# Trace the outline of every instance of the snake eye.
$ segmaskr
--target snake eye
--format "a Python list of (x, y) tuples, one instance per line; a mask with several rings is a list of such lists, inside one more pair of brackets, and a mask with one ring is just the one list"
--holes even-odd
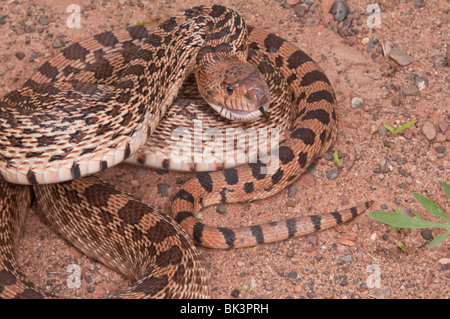
[(228, 94), (232, 94), (234, 90), (232, 86), (228, 85), (225, 87), (225, 89)]

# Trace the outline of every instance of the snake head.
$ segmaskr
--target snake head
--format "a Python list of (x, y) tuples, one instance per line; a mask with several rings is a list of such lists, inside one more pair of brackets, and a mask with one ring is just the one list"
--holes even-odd
[(256, 67), (248, 63), (244, 63), (240, 61), (234, 61), (224, 60), (211, 63), (201, 72), (196, 73), (198, 89), (201, 94), (211, 107), (223, 117), (232, 120), (246, 122), (254, 121), (263, 115), (268, 121), (267, 111), (270, 104), (270, 93), (268, 85)]

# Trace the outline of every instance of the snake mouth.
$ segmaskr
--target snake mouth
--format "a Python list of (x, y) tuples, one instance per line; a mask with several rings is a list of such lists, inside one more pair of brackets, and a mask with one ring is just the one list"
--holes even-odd
[(262, 105), (259, 109), (251, 111), (243, 110), (231, 109), (224, 107), (220, 105), (210, 104), (211, 107), (223, 117), (231, 120), (245, 122), (251, 122), (256, 120), (263, 115), (268, 121), (269, 119), (266, 112), (269, 108), (270, 103), (265, 103), (267, 104)]

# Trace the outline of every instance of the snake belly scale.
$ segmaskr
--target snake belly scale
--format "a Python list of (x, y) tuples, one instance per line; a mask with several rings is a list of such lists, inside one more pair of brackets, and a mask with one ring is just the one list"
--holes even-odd
[[(116, 296), (123, 298), (203, 298), (209, 295), (209, 275), (192, 240), (199, 245), (220, 248), (240, 247), (277, 240), (333, 226), (354, 217), (371, 204), (366, 203), (344, 211), (293, 219), (234, 230), (224, 227), (210, 227), (195, 219), (195, 213), (202, 207), (220, 202), (234, 202), (265, 198), (274, 194), (295, 181), (312, 161), (327, 150), (336, 133), (335, 97), (328, 80), (307, 55), (279, 37), (249, 28), (250, 36), (248, 57), (263, 51), (285, 77), (294, 107), (292, 122), (286, 130), (279, 145), (279, 169), (269, 174), (260, 173), (265, 164), (261, 161), (210, 173), (201, 173), (184, 185), (175, 196), (172, 208), (175, 220), (91, 175), (119, 163), (137, 152), (154, 133), (187, 76), (205, 59), (218, 52), (228, 52), (245, 63), (247, 56), (247, 29), (242, 19), (233, 11), (221, 6), (191, 8), (167, 20), (151, 33), (143, 26), (115, 32), (106, 32), (86, 41), (73, 44), (62, 51), (63, 61), (58, 65), (56, 58), (44, 64), (35, 76), (24, 84), (23, 88), (5, 95), (0, 101), (0, 201), (0, 298), (35, 298), (52, 297), (27, 280), (17, 264), (14, 251), (27, 210), (33, 198), (45, 214), (45, 218), (60, 234), (88, 256), (99, 260), (109, 267), (136, 281), (130, 288)], [(119, 69), (108, 68), (108, 51), (120, 51)], [(91, 67), (98, 81), (93, 83), (84, 79), (84, 72)], [(264, 74), (274, 70), (270, 64), (259, 62), (258, 69)], [(164, 160), (161, 165), (170, 169), (170, 162)], [(98, 61), (94, 66), (89, 59)]]

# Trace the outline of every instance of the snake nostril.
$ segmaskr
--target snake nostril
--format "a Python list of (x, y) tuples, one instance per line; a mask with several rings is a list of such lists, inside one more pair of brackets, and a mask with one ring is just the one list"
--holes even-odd
[(268, 97), (267, 96), (263, 90), (259, 88), (253, 88), (249, 90), (248, 90), (246, 94), (247, 98), (251, 101), (259, 108), (259, 106), (267, 104), (269, 101)]

